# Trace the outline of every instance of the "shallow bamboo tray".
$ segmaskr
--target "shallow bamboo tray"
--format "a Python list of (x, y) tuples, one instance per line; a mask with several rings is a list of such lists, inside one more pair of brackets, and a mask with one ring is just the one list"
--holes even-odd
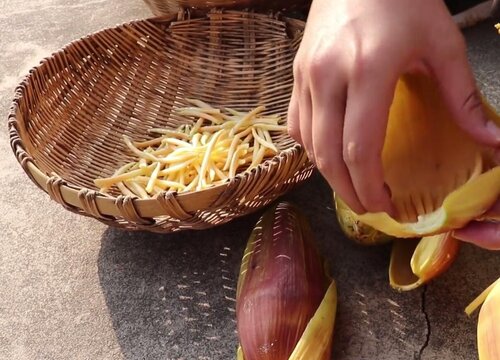
[(144, 0), (145, 3), (156, 16), (167, 15), (182, 9), (188, 9), (209, 10), (213, 8), (240, 9), (252, 8), (251, 9), (263, 11), (271, 9), (275, 11), (281, 11), (285, 10), (290, 11), (303, 11), (309, 8), (311, 0)]
[(275, 137), (280, 153), (250, 172), (239, 175), (227, 183), (200, 191), (187, 193), (166, 192), (156, 198), (144, 200), (114, 193), (112, 197), (99, 193), (93, 182), (96, 178), (109, 176), (121, 165), (133, 159), (120, 138), (125, 134), (137, 140), (151, 138), (147, 131), (151, 127), (175, 128), (187, 120), (172, 113), (174, 107), (187, 105), (186, 98), (196, 98), (217, 106), (248, 110), (262, 104), (267, 106), (267, 113), (281, 115), (284, 122), (292, 86), (292, 62), (301, 38), (304, 25), (302, 21), (246, 12), (215, 11), (205, 14), (181, 13), (167, 17), (137, 21), (101, 31), (76, 41), (41, 62), (18, 87), (9, 118), (11, 145), (18, 160), (29, 177), (55, 200), (73, 212), (94, 217), (107, 224), (134, 230), (169, 232), (184, 229), (202, 229), (220, 224), (263, 207), (311, 175), (312, 167), (302, 149), (286, 134)]

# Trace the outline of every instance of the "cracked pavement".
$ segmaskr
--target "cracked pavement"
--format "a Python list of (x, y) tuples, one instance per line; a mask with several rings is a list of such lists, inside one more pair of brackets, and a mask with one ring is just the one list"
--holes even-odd
[(426, 297), (428, 286), (426, 285), (425, 284), (421, 290), (421, 307), (422, 315), (423, 313), (425, 319), (425, 323), (427, 330), (425, 336), (425, 340), (418, 353), (419, 354), (415, 356), (415, 360), (421, 360), (424, 353), (429, 344), (431, 336), (432, 336), (431, 325), (428, 314), (426, 310)]
[[(235, 287), (241, 256), (249, 234), (260, 212), (210, 230), (166, 235), (126, 232), (108, 227), (94, 220), (69, 213), (34, 186), (23, 172), (10, 150), (6, 125), (6, 118), (15, 87), (25, 73), (41, 59), (70, 41), (105, 27), (151, 15), (144, 2), (47, 0), (42, 1), (0, 1), (0, 43), (4, 44), (0, 59), (0, 107), (4, 116), (3, 129), (0, 133), (0, 190), (0, 238), (2, 245), (0, 256), (0, 359), (18, 360), (51, 359), (233, 359), (237, 344), (234, 317)], [(462, 310), (475, 296), (500, 275), (500, 254), (464, 245), (455, 264), (441, 277), (424, 288), (406, 293), (398, 293), (389, 288), (387, 272), (390, 248), (386, 246), (371, 248), (358, 246), (342, 236), (335, 220), (329, 188), (318, 174), (286, 197), (299, 205), (309, 218), (322, 252), (338, 284), (339, 298), (333, 357), (338, 360), (437, 359), (469, 360), (477, 358), (475, 341), (476, 316), (466, 317)], [(489, 21), (466, 31), (472, 65), (485, 96), (500, 110), (500, 39)]]

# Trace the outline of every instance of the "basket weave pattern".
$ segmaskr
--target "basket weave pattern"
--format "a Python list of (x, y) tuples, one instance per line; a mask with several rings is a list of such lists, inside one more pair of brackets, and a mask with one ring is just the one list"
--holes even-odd
[(213, 8), (240, 9), (252, 8), (250, 9), (265, 11), (271, 9), (275, 11), (287, 10), (298, 11), (306, 10), (310, 6), (311, 0), (143, 0), (146, 4), (155, 15), (159, 16), (171, 14), (183, 9), (189, 9), (208, 10)]
[(198, 15), (182, 12), (174, 16), (132, 22), (96, 33), (69, 44), (36, 67), (17, 89), (9, 119), (11, 146), (23, 168), (33, 181), (69, 210), (96, 218), (108, 224), (129, 229), (161, 232), (212, 227), (261, 208), (311, 175), (312, 167), (301, 148), (285, 133), (274, 138), (280, 153), (250, 172), (240, 174), (225, 184), (199, 191), (179, 194), (168, 191), (153, 199), (144, 200), (115, 193), (110, 196), (99, 193), (93, 182), (96, 178), (110, 176), (117, 168), (133, 159), (120, 137), (125, 134), (136, 140), (150, 139), (149, 128), (158, 127), (176, 128), (187, 120), (174, 113), (173, 109), (188, 105), (186, 98), (197, 98), (218, 107), (230, 107), (247, 111), (264, 103), (267, 114), (279, 114), (285, 122), (292, 85), (292, 62), (300, 41), (304, 24), (300, 21), (246, 12), (228, 11), (212, 11), (208, 14)]

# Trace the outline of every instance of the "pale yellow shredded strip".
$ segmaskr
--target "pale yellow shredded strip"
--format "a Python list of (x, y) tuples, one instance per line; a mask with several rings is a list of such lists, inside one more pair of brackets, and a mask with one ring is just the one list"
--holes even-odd
[(236, 123), (232, 129), (232, 133), (230, 134), (234, 134), (241, 127), (246, 125), (248, 121), (252, 119), (256, 114), (258, 114), (264, 110), (265, 110), (265, 106), (258, 106), (258, 107), (254, 109), (244, 116), (241, 120)]
[(257, 129), (258, 134), (264, 137), (266, 141), (275, 146), (271, 136), (269, 132), (269, 131), (261, 129)]
[(138, 164), (139, 168), (144, 168), (148, 166), (147, 160), (144, 158), (140, 158)]
[(184, 169), (188, 167), (195, 159), (193, 158), (189, 159), (189, 160), (178, 163), (174, 165), (169, 166), (168, 168), (164, 169), (159, 172), (159, 176), (165, 176), (170, 174)]
[(251, 165), (252, 168), (255, 167), (261, 163), (264, 157), (266, 149), (265, 147), (261, 147), (258, 151), (256, 157), (253, 161)]
[(170, 154), (172, 155), (167, 157), (161, 160), (167, 164), (174, 164), (186, 161), (188, 161), (199, 156), (198, 151), (194, 152), (196, 153), (182, 153)]
[(220, 180), (227, 180), (229, 176), (222, 171), (221, 170), (217, 165), (216, 163), (213, 167), (214, 171), (215, 169), (216, 174)]
[(200, 117), (193, 127), (190, 132), (190, 136), (192, 137), (193, 136), (198, 132), (202, 125), (204, 121), (204, 119)]
[[(224, 130), (220, 130), (219, 132), (215, 133), (209, 143), (205, 153), (201, 167), (200, 174), (200, 179), (204, 180), (205, 178), (205, 174), (208, 166), (208, 162), (211, 154), (211, 152), (214, 147), (217, 140), (220, 136)], [(201, 186), (202, 182), (197, 186), (197, 190), (201, 190)]]
[(185, 111), (200, 111), (204, 113), (215, 115), (220, 115), (222, 110), (210, 107), (206, 107), (209, 105), (202, 107), (195, 107), (197, 106), (191, 107), (183, 107), (178, 109), (177, 113), (179, 113), (179, 114)]
[(475, 299), (465, 308), (465, 313), (469, 316), (481, 306), (484, 302), (489, 294), (497, 283), (500, 282), (500, 278), (486, 289)]
[(128, 163), (119, 168), (113, 175), (114, 176), (116, 176), (124, 173), (130, 169), (135, 165), (132, 161), (131, 163)]
[(278, 122), (279, 122), (279, 118), (263, 117), (257, 117), (257, 118), (250, 120), (252, 126), (277, 126)]
[(125, 183), (136, 195), (143, 199), (145, 199), (149, 198), (149, 196), (147, 192), (141, 185), (136, 182), (132, 180), (130, 180)]
[(161, 144), (161, 143), (163, 139), (161, 137), (159, 138), (155, 138), (150, 140), (139, 142), (133, 142), (133, 145), (138, 148), (142, 148), (149, 147), (149, 146)]
[(258, 123), (258, 124), (253, 125), (257, 128), (269, 131), (275, 131), (282, 132), (287, 131), (287, 126), (285, 125), (264, 124), (262, 124)]
[(198, 146), (198, 143), (199, 145), (201, 138), (201, 134), (199, 133), (197, 133), (193, 135), (192, 139), (192, 143), (194, 147)]
[[(160, 179), (156, 179), (155, 182), (155, 186), (162, 188), (164, 190), (172, 187), (179, 188), (183, 188), (186, 186), (177, 181)], [(143, 184), (143, 185), (148, 183), (150, 179), (149, 177), (138, 177), (134, 179), (138, 184)]]
[(209, 166), (207, 170), (207, 176), (205, 178), (205, 185), (211, 185), (215, 178), (215, 171)]
[(187, 141), (185, 141), (173, 138), (168, 138), (166, 141), (167, 143), (178, 146), (183, 147), (192, 147), (192, 144)]
[(186, 173), (185, 171), (179, 171), (179, 183), (183, 185), (184, 186), (186, 186), (186, 181), (185, 177)]
[(121, 191), (123, 195), (128, 196), (136, 196), (136, 194), (128, 189), (127, 186), (125, 186), (123, 182), (120, 182), (116, 183), (117, 188)]
[(156, 195), (164, 191), (165, 190), (155, 185), (153, 188), (153, 192), (151, 192), (155, 195)]
[(228, 121), (227, 121), (222, 124), (218, 125), (211, 125), (203, 126), (199, 129), (203, 132), (208, 131), (208, 132), (212, 132), (217, 131), (223, 129), (229, 129), (236, 124), (236, 121), (232, 120)]
[(224, 109), (232, 115), (235, 116), (240, 116), (240, 117), (244, 115), (244, 113), (236, 110), (232, 108), (227, 107)]
[(161, 169), (161, 163), (157, 163), (155, 168), (152, 173), (148, 183), (145, 190), (149, 193), (151, 193), (155, 184), (156, 179), (158, 178), (158, 174)]
[(254, 146), (252, 154), (252, 163), (253, 165), (256, 161), (258, 153), (260, 150), (260, 143), (258, 141), (254, 141)]
[(206, 145), (209, 140), (210, 136), (210, 135), (211, 134), (206, 132), (202, 134), (201, 139), (200, 141), (202, 145)]
[(260, 143), (263, 147), (266, 147), (271, 149), (277, 152), (275, 145), (269, 142), (260, 134), (258, 129), (252, 128), (252, 131), (254, 139)]
[(162, 191), (177, 191), (181, 192), (198, 190), (223, 183), (238, 173), (240, 166), (249, 165), (249, 169), (259, 165), (265, 157), (275, 155), (278, 151), (270, 132), (286, 132), (286, 126), (279, 124), (280, 116), (260, 114), (265, 110), (265, 106), (259, 106), (246, 113), (229, 108), (219, 110), (199, 100), (187, 99), (194, 106), (174, 110), (177, 114), (191, 117), (193, 122), (179, 126), (177, 130), (156, 128), (147, 130), (149, 133), (161, 135), (155, 139), (134, 142), (127, 136), (123, 136), (123, 140), (132, 153), (137, 156), (137, 161), (124, 165), (108, 178), (96, 179), (95, 183), (102, 191), (114, 185), (124, 194), (144, 198), (155, 196)]
[(156, 162), (160, 160), (155, 156), (149, 153), (140, 150), (136, 147), (133, 144), (130, 138), (129, 137), (124, 135), (123, 139), (128, 148), (135, 154), (140, 158), (144, 158), (148, 160)]
[(184, 191), (190, 191), (196, 188), (199, 182), (200, 177), (198, 176), (200, 175), (196, 175), (192, 181), (191, 182), (191, 183), (186, 186), (183, 190)]
[(237, 169), (239, 164), (239, 160), (242, 152), (244, 149), (242, 148), (240, 148), (236, 150), (233, 156), (230, 166), (229, 173), (229, 177), (234, 177), (236, 174)]
[(187, 187), (179, 182), (166, 180), (157, 180), (158, 184), (160, 184), (166, 188), (177, 188), (178, 190), (182, 190), (186, 188)]
[(95, 185), (100, 188), (111, 186), (119, 182), (123, 182), (127, 180), (137, 176), (146, 174), (153, 169), (154, 165), (147, 166), (148, 167), (130, 171), (131, 172), (121, 174), (107, 178), (103, 178), (94, 180)]
[(163, 147), (153, 151), (152, 154), (161, 159), (162, 156), (165, 156), (171, 153), (174, 150), (170, 147)]
[(249, 128), (238, 134), (234, 135), (234, 136), (228, 151), (227, 160), (223, 169), (226, 171), (229, 169), (233, 156), (234, 152), (235, 152), (241, 137), (246, 136), (251, 133), (252, 133), (253, 128)]
[(188, 102), (199, 108), (205, 108), (212, 109), (214, 108), (210, 105), (200, 100), (191, 98), (186, 99)]
[(250, 142), (253, 137), (253, 136), (251, 133), (249, 134), (243, 139), (242, 144), (248, 144), (246, 143), (250, 144)]
[(149, 129), (148, 132), (157, 134), (164, 135), (175, 138), (179, 138), (187, 140), (189, 139), (189, 135), (183, 132), (170, 130), (169, 129), (153, 128), (154, 129)]
[(242, 116), (241, 114), (235, 115), (230, 115), (222, 113), (221, 114), (222, 119), (226, 122), (225, 123), (221, 125), (225, 125), (227, 123), (232, 123), (231, 126), (235, 123), (240, 119), (242, 118)]
[(216, 124), (221, 124), (223, 121), (223, 119), (217, 117), (199, 110), (180, 110), (182, 111), (178, 111), (178, 114), (186, 116), (194, 116), (209, 120)]

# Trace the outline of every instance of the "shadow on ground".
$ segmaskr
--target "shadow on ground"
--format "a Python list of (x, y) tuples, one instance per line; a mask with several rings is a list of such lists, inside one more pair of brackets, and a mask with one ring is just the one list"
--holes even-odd
[(256, 214), (210, 230), (163, 235), (140, 232), (127, 232), (109, 227), (103, 235), (98, 264), (99, 278), (116, 335), (125, 359), (228, 359), (234, 357), (236, 343), (234, 307), (235, 289), (241, 256), (253, 223), (258, 219)]
[[(103, 235), (98, 264), (99, 279), (124, 359), (234, 359), (237, 345), (235, 317), (235, 291), (241, 258), (248, 237), (262, 211), (209, 230), (184, 232), (166, 235), (137, 232), (128, 232), (108, 227)], [(427, 337), (426, 317), (422, 312), (422, 297), (421, 290), (406, 294), (398, 294), (390, 289), (386, 278), (390, 247), (363, 247), (346, 240), (341, 234), (335, 217), (330, 190), (322, 178), (315, 173), (314, 177), (284, 198), (298, 204), (309, 219), (321, 252), (338, 284), (339, 299), (333, 355), (334, 359), (381, 359), (381, 353), (387, 359), (413, 358), (419, 352)]]
[[(261, 211), (209, 230), (180, 232), (172, 234), (158, 234), (143, 232), (129, 232), (109, 227), (104, 233), (98, 261), (99, 279), (116, 335), (125, 359), (227, 359), (234, 358), (237, 345), (235, 314), (235, 292), (241, 257), (249, 235), (262, 211)], [(316, 179), (287, 196), (310, 212), (320, 208), (332, 212), (331, 203), (328, 210), (322, 202), (310, 202), (311, 197), (328, 199), (328, 191), (317, 175)], [(330, 224), (335, 219), (329, 218)], [(319, 183), (324, 186), (314, 186)]]

